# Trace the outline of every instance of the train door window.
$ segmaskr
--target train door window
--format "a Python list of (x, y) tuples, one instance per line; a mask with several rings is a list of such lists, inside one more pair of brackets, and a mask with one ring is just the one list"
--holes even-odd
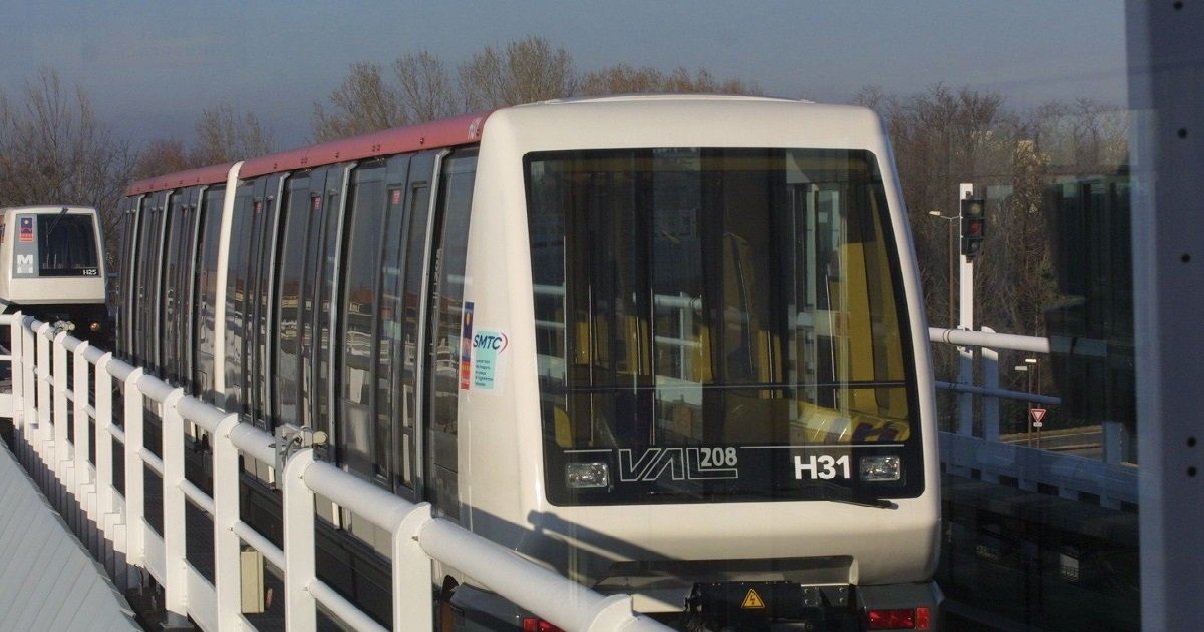
[(427, 249), (431, 188), (437, 161), (434, 152), (414, 156), (409, 165), (407, 184), (409, 190), (400, 222), (403, 228), (404, 248), (400, 253), (402, 281), (398, 292), (400, 329), (397, 333), (399, 338), (401, 366), (394, 369), (400, 374), (399, 401), (394, 405), (400, 416), (399, 448), (402, 459), (399, 470), (403, 487), (414, 490), (416, 499), (422, 492), (424, 474), (421, 469), (423, 445), (418, 419), (420, 414), (418, 394), (422, 392), (419, 353), (423, 347), (422, 336)]
[(177, 315), (179, 300), (178, 294), (181, 263), (179, 259), (187, 213), (186, 192), (172, 194), (164, 220), (164, 276), (161, 307), (162, 319), (160, 328), (163, 369), (163, 375), (166, 380), (175, 383), (179, 380), (179, 358), (177, 342), (181, 337)]
[(278, 342), (278, 315), (275, 308), (277, 302), (279, 251), (282, 240), (282, 205), (283, 184), (288, 174), (272, 174), (267, 181), (265, 191), (263, 230), (256, 275), (260, 282), (256, 296), (255, 317), (257, 342), (255, 348), (256, 357), (255, 372), (257, 419), (262, 419), (264, 428), (271, 429), (278, 423), (271, 412), (274, 399), (275, 347)]
[(326, 431), (324, 421), (315, 420), (316, 400), (314, 370), (316, 362), (316, 323), (315, 310), (317, 302), (317, 286), (322, 248), (325, 211), (324, 190), (327, 168), (314, 171), (310, 176), (307, 196), (309, 207), (301, 300), (301, 310), (299, 346), (301, 372), (299, 377), (300, 409), (302, 425)]
[(331, 378), (331, 366), (338, 347), (331, 344), (332, 332), (337, 332), (336, 313), (332, 308), (338, 290), (337, 286), (345, 189), (346, 173), (349, 167), (339, 165), (328, 169), (322, 191), (324, 214), (316, 280), (317, 300), (315, 329), (316, 333), (314, 418), (319, 428), (333, 434), (335, 428), (330, 424), (334, 382)]
[(268, 415), (268, 406), (271, 399), (269, 377), (271, 373), (269, 348), (274, 335), (272, 331), (274, 278), (273, 269), (277, 244), (278, 222), (278, 203), (283, 174), (271, 174), (257, 179), (254, 184), (251, 205), (251, 228), (245, 264), (248, 289), (245, 302), (246, 334), (245, 358), (247, 410), (255, 424), (267, 430), (273, 425)]
[(204, 192), (202, 218), (198, 232), (198, 255), (199, 259), (195, 309), (192, 316), (196, 329), (194, 354), (196, 383), (195, 390), (205, 402), (217, 403), (215, 388), (215, 328), (217, 289), (219, 281), (217, 272), (224, 199), (226, 189), (224, 185), (209, 188)]
[(238, 185), (235, 195), (229, 250), (226, 290), (226, 339), (224, 346), (226, 353), (224, 374), (226, 379), (224, 408), (242, 413), (247, 412), (245, 359), (246, 337), (246, 299), (248, 288), (247, 264), (249, 260), (251, 210), (253, 186), (250, 182)]
[(180, 262), (179, 291), (182, 298), (179, 313), (181, 335), (177, 341), (181, 370), (181, 384), (190, 392), (194, 392), (195, 380), (193, 349), (196, 329), (192, 308), (197, 298), (197, 286), (196, 281), (200, 264), (198, 242), (204, 208), (201, 202), (203, 198), (205, 187), (197, 186), (186, 190), (186, 206), (189, 210), (189, 217), (180, 251)]
[(117, 324), (119, 357), (129, 360), (133, 345), (134, 303), (136, 288), (135, 277), (137, 248), (135, 246), (139, 241), (139, 211), (141, 197), (127, 197), (122, 202), (121, 256), (122, 264), (119, 275), (117, 295), (120, 301)]
[(424, 416), (427, 420), (425, 457), (429, 479), (425, 482), (433, 504), (451, 519), (459, 519), (458, 483), (458, 426), (459, 366), (463, 318), (464, 277), (470, 212), (475, 181), (476, 153), (474, 149), (450, 155), (442, 164), (439, 177), (439, 191), (432, 227), (432, 247), (429, 268), (431, 290), (428, 311), (425, 378), (427, 393)]
[(371, 162), (359, 166), (353, 171), (348, 189), (348, 202), (344, 245), (342, 295), (338, 309), (340, 351), (340, 392), (338, 460), (350, 470), (387, 483), (390, 475), (387, 455), (384, 450), (389, 443), (389, 428), (376, 425), (373, 403), (375, 393), (376, 341), (379, 257), (385, 206), (384, 179), (384, 162)]
[(142, 197), (126, 197), (122, 202), (122, 229), (122, 249), (119, 254), (122, 258), (117, 280), (118, 307), (117, 312), (117, 355), (124, 360), (129, 360), (133, 336), (130, 335), (130, 328), (134, 321), (134, 273), (134, 245), (138, 240), (138, 202)]
[(299, 407), (302, 392), (300, 352), (302, 313), (302, 304), (306, 300), (305, 281), (306, 244), (313, 212), (309, 193), (310, 173), (306, 171), (292, 174), (284, 185), (281, 206), (284, 226), (279, 256), (280, 260), (276, 311), (278, 315), (275, 374), (276, 386), (274, 390), (273, 414), (278, 423), (304, 424)]
[(144, 199), (142, 211), (144, 215), (139, 248), (140, 253), (137, 307), (138, 311), (138, 329), (134, 334), (138, 361), (157, 374), (161, 368), (159, 341), (160, 314), (158, 309), (162, 278), (163, 226), (169, 192), (162, 191)]

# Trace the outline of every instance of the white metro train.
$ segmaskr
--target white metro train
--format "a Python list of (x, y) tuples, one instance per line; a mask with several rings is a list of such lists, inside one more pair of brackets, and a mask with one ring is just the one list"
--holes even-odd
[(0, 308), (5, 313), (20, 311), (48, 323), (62, 322), (68, 324), (76, 337), (107, 344), (110, 332), (106, 301), (106, 279), (100, 226), (95, 208), (72, 205), (34, 205), (0, 208)]
[[(437, 514), (603, 592), (632, 593), (638, 610), (682, 629), (936, 630), (941, 595), (933, 581), (940, 520), (938, 454), (932, 379), (921, 291), (904, 208), (885, 130), (870, 110), (765, 98), (662, 96), (571, 100), (525, 105), (362, 136), (134, 183), (125, 198), (119, 353), (266, 429), (284, 422), (323, 430), (332, 438), (322, 458), (408, 499), (429, 501)], [(355, 517), (322, 515), (328, 559), (319, 571), (329, 583), (388, 622), (388, 581)], [(552, 630), (452, 569), (436, 568), (433, 578), (442, 628)], [(274, 492), (247, 476), (247, 509), (271, 530)]]

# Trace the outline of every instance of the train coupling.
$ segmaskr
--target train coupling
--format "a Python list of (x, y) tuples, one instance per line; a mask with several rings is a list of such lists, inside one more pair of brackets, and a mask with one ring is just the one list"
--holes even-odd
[(789, 581), (726, 581), (722, 582), (696, 583), (686, 604), (687, 616), (695, 624), (689, 628), (698, 630), (776, 632), (780, 631), (823, 632), (848, 629), (847, 625), (855, 617), (850, 607), (850, 585), (809, 586)]

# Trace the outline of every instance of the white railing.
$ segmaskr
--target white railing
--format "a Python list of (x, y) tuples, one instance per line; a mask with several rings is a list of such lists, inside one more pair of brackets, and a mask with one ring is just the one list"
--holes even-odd
[(975, 436), (971, 413), (961, 412), (956, 432), (941, 432), (941, 460), (950, 473), (964, 475), (976, 470), (983, 480), (998, 481), (1002, 476), (1014, 479), (1022, 489), (1034, 491), (1043, 485), (1055, 489), (1060, 496), (1076, 499), (1083, 493), (1098, 497), (1100, 506), (1119, 508), (1122, 503), (1137, 504), (1137, 468), (1122, 462), (1121, 433), (1117, 422), (1103, 422), (1101, 432), (1103, 461), (1000, 442), (999, 399), (1015, 399), (1043, 405), (1060, 405), (1060, 397), (999, 389), (998, 348), (1041, 354), (1050, 354), (1049, 340), (1043, 337), (998, 333), (990, 330), (976, 331), (929, 328), (930, 343), (980, 348), (984, 384), (936, 381), (937, 388), (961, 394), (958, 407), (972, 407), (971, 396), (983, 397), (981, 436)]
[[(170, 622), (183, 623), (187, 616), (206, 631), (254, 629), (242, 612), (241, 551), (252, 547), (283, 572), (287, 630), (315, 630), (319, 604), (343, 623), (358, 630), (386, 629), (316, 576), (315, 551), (315, 493), (391, 534), (392, 630), (432, 630), (432, 559), (458, 569), (507, 599), (566, 630), (667, 630), (663, 626), (633, 612), (631, 595), (602, 596), (496, 544), (431, 515), (428, 503), (412, 504), (314, 458), (312, 448), (302, 446), (289, 452), (276, 482), (283, 496), (283, 548), (279, 548), (241, 519), (239, 502), (240, 456), (278, 469), (277, 439), (155, 377), (53, 327), (18, 315), (0, 316), (0, 327), (11, 327), (13, 448), (62, 514), (121, 589), (139, 586), (145, 571), (162, 585)], [(206, 493), (184, 477), (187, 424), (193, 424), (211, 436), (213, 495)], [(146, 521), (147, 466), (162, 477), (163, 533), (159, 535)], [(187, 537), (211, 538), (214, 546), (214, 582), (210, 582), (186, 557)], [(162, 457), (143, 446), (144, 412), (150, 406), (162, 421)], [(186, 503), (191, 503), (212, 518), (212, 533), (186, 527)], [(124, 495), (114, 487), (114, 440), (123, 450)], [(112, 412), (114, 379), (122, 392), (123, 407), (118, 426)], [(68, 384), (68, 353), (72, 353), (72, 376)]]

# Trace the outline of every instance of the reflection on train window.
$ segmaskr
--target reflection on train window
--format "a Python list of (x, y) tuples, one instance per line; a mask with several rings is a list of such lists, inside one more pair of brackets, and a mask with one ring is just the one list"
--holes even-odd
[(93, 275), (98, 273), (98, 259), (91, 215), (63, 214), (38, 214), (39, 272), (40, 276), (79, 276), (89, 274)]
[(528, 156), (527, 167), (540, 377), (546, 432), (562, 448), (675, 445), (762, 445), (851, 444), (905, 442), (913, 433), (904, 345), (899, 335), (901, 291), (894, 274), (884, 195), (874, 156), (865, 151), (664, 148), (660, 149), (547, 153)]
[(384, 168), (382, 164), (361, 166), (354, 171), (349, 191), (348, 220), (344, 265), (342, 312), (339, 322), (342, 328), (341, 370), (342, 404), (338, 431), (341, 462), (368, 477), (388, 474), (383, 447), (389, 444), (387, 429), (374, 428), (372, 410), (374, 390), (372, 375), (374, 367), (374, 321), (378, 299), (376, 295), (379, 245), (382, 232), (380, 228), (384, 218)]
[(426, 457), (431, 478), (427, 483), (432, 502), (447, 517), (459, 520), (458, 497), (458, 408), (461, 323), (463, 319), (464, 278), (469, 222), (475, 179), (477, 157), (474, 150), (457, 152), (445, 160), (442, 167), (435, 221), (429, 272), (431, 280), (431, 302), (428, 306), (429, 329), (426, 363), (428, 392), (426, 417), (429, 421)]

